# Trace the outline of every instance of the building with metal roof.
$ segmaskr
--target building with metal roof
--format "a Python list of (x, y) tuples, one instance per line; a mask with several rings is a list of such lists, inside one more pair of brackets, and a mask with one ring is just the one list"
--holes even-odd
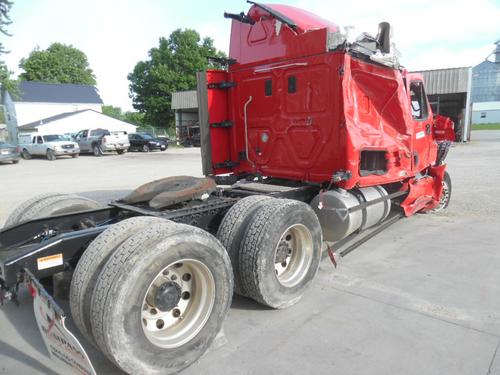
[(20, 97), (13, 98), (17, 119), (17, 124), (20, 126), (38, 121), (58, 114), (79, 111), (88, 109), (101, 112), (103, 102), (96, 88), (88, 85), (47, 83), (43, 82), (22, 81), (19, 85)]
[(457, 68), (449, 68), (414, 72), (422, 74), (425, 84), (427, 94), (434, 114), (438, 114), (449, 117), (454, 121), (455, 125), (456, 141), (466, 141), (470, 139), (471, 109), (471, 81), (472, 67), (459, 67)]
[[(500, 40), (497, 40), (495, 49), (486, 60), (474, 67), (472, 74), (472, 90), (473, 112), (473, 117), (472, 121), (474, 124), (487, 123), (500, 123)], [(493, 61), (487, 59), (491, 56), (494, 56)]]
[(171, 106), (175, 113), (176, 135), (179, 142), (188, 145), (198, 145), (200, 130), (199, 126), (198, 109), (197, 94), (196, 90), (189, 91), (173, 92)]
[(59, 114), (27, 124), (18, 127), (18, 132), (36, 132), (42, 134), (74, 134), (81, 130), (88, 128), (95, 128), (106, 129), (110, 131), (124, 131), (128, 133), (133, 133), (137, 130), (137, 126), (90, 109), (85, 109), (77, 111)]
[(426, 89), (428, 95), (456, 93), (463, 93), (468, 91), (470, 72), (471, 67), (459, 67), (457, 68), (451, 68), (441, 69), (422, 71), (420, 72), (424, 77)]
[(22, 102), (55, 103), (82, 103), (103, 104), (103, 102), (99, 95), (96, 88), (88, 85), (72, 84), (63, 84), (29, 81), (21, 81), (19, 85), (20, 97), (17, 101)]
[(197, 109), (198, 105), (197, 100), (197, 93), (195, 89), (191, 91), (186, 91), (176, 92), (172, 93), (172, 99), (171, 108), (175, 110), (178, 109)]

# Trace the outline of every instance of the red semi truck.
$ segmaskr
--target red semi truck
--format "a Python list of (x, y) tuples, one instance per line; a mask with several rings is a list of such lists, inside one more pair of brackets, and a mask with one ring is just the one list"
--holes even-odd
[(84, 337), (126, 373), (176, 373), (194, 362), (206, 351), (221, 328), (234, 292), (278, 310), (297, 303), (316, 275), (325, 248), (334, 262), (399, 217), (445, 209), (451, 197), (451, 183), (444, 161), (453, 137), (453, 123), (447, 118), (432, 115), (421, 75), (411, 74), (401, 67), (390, 43), (390, 24), (381, 23), (376, 38), (365, 33), (350, 43), (337, 25), (306, 11), (289, 6), (252, 3), (248, 13), (224, 14), (232, 20), (229, 59), (220, 60), (228, 69), (198, 73), (198, 93), (202, 162), (205, 179), (186, 176), (169, 177), (143, 185), (124, 198), (104, 206), (83, 197), (55, 193), (38, 196), (24, 203), (11, 214), (0, 234), (0, 300), (16, 300), (19, 285), (27, 285), (34, 298), (35, 316), (52, 359), (84, 375), (96, 373), (82, 345), (65, 326), (65, 313), (47, 290), (54, 278), (71, 275), (70, 302), (72, 317)]

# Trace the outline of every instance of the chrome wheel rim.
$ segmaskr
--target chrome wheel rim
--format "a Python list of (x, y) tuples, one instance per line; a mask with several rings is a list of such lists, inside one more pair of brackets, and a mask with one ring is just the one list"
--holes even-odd
[(438, 206), (432, 211), (437, 212), (443, 210), (447, 203), (449, 199), (449, 195), (450, 196), (448, 184), (443, 180), (442, 183), (442, 192), (440, 200)]
[(182, 259), (167, 266), (153, 279), (144, 296), (141, 311), (141, 324), (146, 337), (152, 344), (162, 348), (176, 348), (181, 346), (193, 339), (205, 325), (213, 309), (215, 298), (215, 282), (212, 274), (208, 267), (198, 260), (190, 259)]
[(284, 287), (292, 287), (300, 283), (307, 274), (313, 259), (313, 241), (312, 236), (308, 228), (301, 224), (295, 224), (284, 231), (276, 247), (275, 251), (274, 266), (277, 279)]

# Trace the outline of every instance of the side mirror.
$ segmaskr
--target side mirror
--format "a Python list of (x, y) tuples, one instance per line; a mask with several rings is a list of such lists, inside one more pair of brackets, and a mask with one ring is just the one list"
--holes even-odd
[(379, 45), (382, 53), (390, 53), (390, 24), (387, 22), (381, 22), (380, 24), (379, 22), (379, 27), (378, 34), (376, 38)]
[(78, 136), (74, 139), (77, 141), (79, 141), (81, 139), (80, 136)]

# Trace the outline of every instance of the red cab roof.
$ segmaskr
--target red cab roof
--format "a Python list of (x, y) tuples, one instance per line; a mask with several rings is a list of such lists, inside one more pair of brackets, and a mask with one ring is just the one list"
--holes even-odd
[(269, 8), (294, 22), (296, 26), (296, 31), (300, 33), (323, 28), (327, 28), (331, 32), (335, 32), (339, 31), (339, 26), (330, 21), (324, 19), (317, 15), (302, 9), (291, 6), (279, 4), (256, 4), (250, 9), (249, 14), (250, 17), (255, 16), (259, 16), (264, 9), (257, 7), (260, 5)]

